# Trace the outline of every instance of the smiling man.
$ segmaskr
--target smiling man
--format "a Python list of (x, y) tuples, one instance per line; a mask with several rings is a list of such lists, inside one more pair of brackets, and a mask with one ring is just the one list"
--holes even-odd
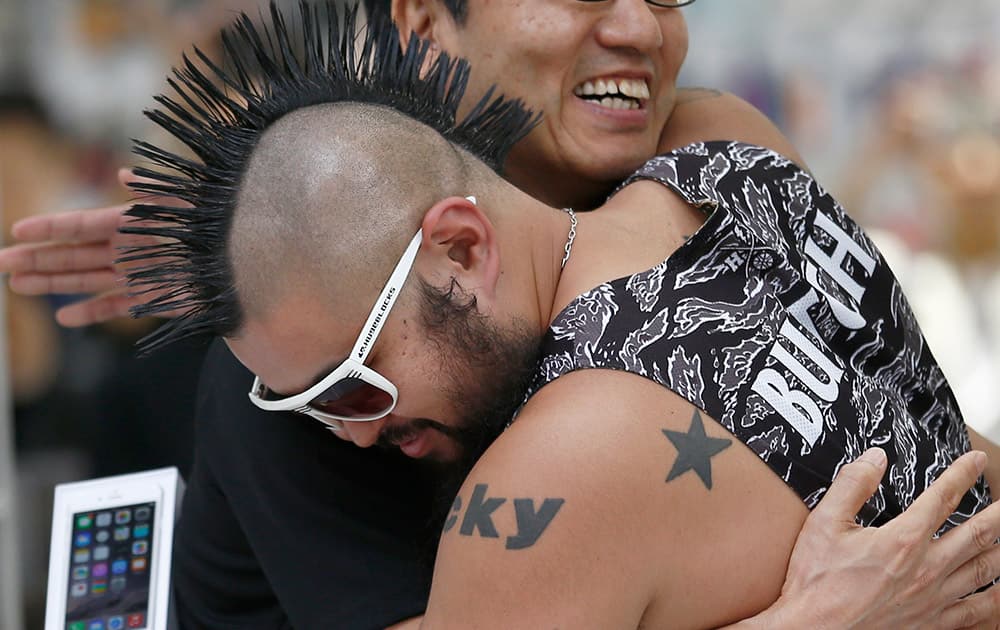
[[(863, 233), (805, 171), (772, 149), (735, 141), (697, 143), (646, 161), (604, 205), (586, 216), (546, 205), (496, 175), (508, 152), (532, 128), (532, 116), (521, 104), (486, 95), (455, 117), (467, 79), (465, 67), (425, 56), (428, 47), (414, 39), (402, 55), (391, 29), (368, 31), (355, 62), (352, 28), (319, 35), (317, 13), (303, 8), (304, 48), (298, 57), (281, 14), (261, 37), (244, 18), (237, 37), (252, 52), (231, 58), (232, 74), (215, 71), (232, 96), (191, 66), (178, 75), (181, 103), (204, 103), (194, 115), (168, 97), (151, 117), (199, 155), (198, 163), (142, 143), (136, 152), (173, 172), (145, 171), (137, 190), (187, 200), (192, 206), (136, 205), (128, 214), (143, 221), (125, 232), (164, 240), (130, 251), (132, 285), (160, 296), (137, 308), (139, 314), (184, 311), (146, 341), (147, 349), (203, 332), (222, 336), (236, 357), (257, 376), (249, 396), (260, 407), (309, 415), (360, 447), (386, 441), (413, 456), (455, 466), (463, 484), (446, 519), (426, 619), (428, 627), (715, 627), (757, 614), (778, 599), (797, 533), (839, 469), (873, 443), (888, 449), (893, 471), (859, 515), (864, 524), (881, 524), (900, 513), (969, 446), (962, 419), (888, 268)], [(980, 478), (940, 530), (947, 532), (990, 504), (986, 483)], [(952, 596), (966, 594), (989, 580), (974, 571)], [(792, 621), (795, 627), (815, 623), (814, 611)], [(740, 571), (752, 565), (753, 582)]]

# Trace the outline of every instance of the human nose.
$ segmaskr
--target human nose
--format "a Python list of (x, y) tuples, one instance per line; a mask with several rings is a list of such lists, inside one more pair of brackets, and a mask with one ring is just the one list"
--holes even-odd
[(382, 428), (386, 421), (386, 417), (378, 420), (361, 422), (355, 421), (344, 421), (344, 427), (340, 433), (358, 446), (364, 448), (370, 447), (376, 443), (381, 432)]
[(654, 9), (644, 0), (612, 0), (607, 12), (597, 26), (596, 35), (598, 42), (606, 48), (627, 49), (642, 53), (646, 53), (660, 48), (663, 44), (663, 35), (660, 23), (653, 11), (661, 11), (665, 9)]

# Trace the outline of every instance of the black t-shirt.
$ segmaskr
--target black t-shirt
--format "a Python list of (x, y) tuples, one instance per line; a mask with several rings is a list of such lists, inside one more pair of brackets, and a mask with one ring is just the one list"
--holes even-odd
[(315, 420), (298, 414), (266, 412), (253, 407), (247, 396), (252, 377), (219, 340), (208, 351), (201, 378), (196, 416), (196, 453), (175, 538), (173, 580), (177, 614), (182, 628), (380, 628), (422, 613), (427, 603), (438, 525), (431, 517), (434, 494), (430, 476), (413, 461), (400, 454), (356, 447), (331, 435)]

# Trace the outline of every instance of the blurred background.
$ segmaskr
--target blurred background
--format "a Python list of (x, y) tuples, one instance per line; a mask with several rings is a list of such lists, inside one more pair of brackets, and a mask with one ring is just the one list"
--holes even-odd
[[(693, 43), (681, 85), (711, 87), (738, 93), (764, 111), (789, 135), (821, 182), (875, 238), (904, 285), (933, 351), (953, 386), (969, 424), (1000, 441), (1000, 5), (994, 0), (967, 0), (959, 5), (909, 0), (840, 0), (702, 0), (685, 9)], [(152, 324), (137, 320), (73, 331), (56, 327), (51, 312), (69, 298), (31, 299), (5, 293), (2, 298), (6, 314), (8, 369), (0, 387), (0, 628), (40, 627), (44, 600), (52, 487), (64, 481), (176, 464), (185, 474), (190, 464), (194, 392), (203, 344), (180, 345), (143, 361), (133, 358), (132, 345)], [(0, 213), (5, 244), (13, 221), (34, 214), (114, 203), (128, 199), (116, 182), (116, 169), (132, 164), (128, 140), (158, 135), (140, 114), (163, 88), (166, 72), (192, 44), (214, 51), (218, 31), (239, 10), (257, 11), (254, 0), (0, 0)]]

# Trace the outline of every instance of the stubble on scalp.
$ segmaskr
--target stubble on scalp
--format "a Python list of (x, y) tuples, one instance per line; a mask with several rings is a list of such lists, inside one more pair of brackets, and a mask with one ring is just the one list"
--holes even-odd
[(292, 291), (309, 290), (323, 296), (333, 306), (342, 305), (353, 296), (378, 290), (419, 225), (423, 212), (440, 198), (457, 191), (464, 168), (462, 156), (434, 131), (381, 106), (343, 104), (313, 106), (292, 112), (273, 124), (262, 136), (251, 157), (238, 194), (228, 249), (238, 293), (249, 317), (262, 314)]

